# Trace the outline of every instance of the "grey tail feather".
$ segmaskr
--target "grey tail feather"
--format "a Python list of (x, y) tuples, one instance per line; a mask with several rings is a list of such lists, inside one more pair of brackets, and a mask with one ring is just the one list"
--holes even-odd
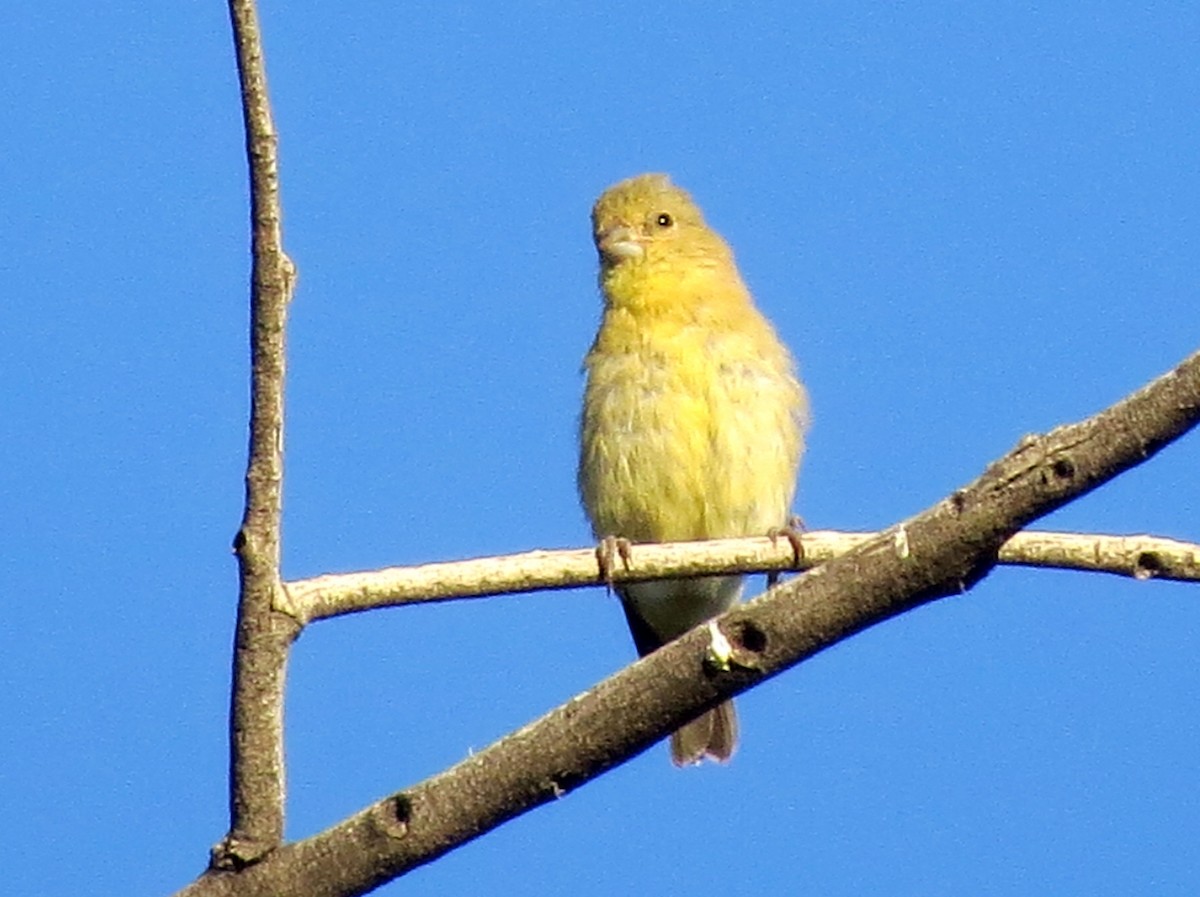
[(707, 757), (720, 762), (728, 762), (736, 749), (738, 737), (738, 725), (733, 701), (727, 701), (682, 727), (671, 735), (671, 754), (673, 763), (679, 767), (697, 764)]

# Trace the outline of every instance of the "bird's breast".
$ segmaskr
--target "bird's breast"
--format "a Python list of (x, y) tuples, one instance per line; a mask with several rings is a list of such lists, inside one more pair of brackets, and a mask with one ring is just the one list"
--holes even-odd
[(764, 320), (755, 328), (645, 324), (629, 329), (627, 321), (607, 319), (586, 362), (588, 376), (583, 415), (579, 482), (582, 497), (597, 536), (618, 535), (637, 541), (685, 540), (761, 533), (786, 521), (794, 487), (800, 444), (799, 421), (803, 399), (788, 356)]

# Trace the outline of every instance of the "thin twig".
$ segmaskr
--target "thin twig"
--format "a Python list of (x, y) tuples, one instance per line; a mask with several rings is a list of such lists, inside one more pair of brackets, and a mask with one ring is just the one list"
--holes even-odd
[(235, 640), (230, 728), (230, 832), (212, 849), (211, 864), (216, 869), (237, 869), (254, 862), (282, 842), (284, 817), (283, 698), (288, 647), (299, 628), (291, 618), (272, 610), (281, 587), (279, 574), (286, 310), (294, 282), (294, 269), (282, 247), (276, 135), (270, 112), (259, 26), (252, 0), (231, 0), (230, 7), (241, 89), (251, 188), (252, 264), (251, 323), (251, 410), (245, 513), (234, 543), (239, 563), (240, 590)]
[[(322, 576), (285, 583), (279, 609), (294, 616), (302, 626), (316, 620), (383, 607), (603, 584), (594, 549), (532, 551), (518, 554)], [(612, 582), (732, 572), (757, 573), (807, 569), (844, 554), (879, 535), (875, 533), (811, 531), (800, 536), (803, 552), (798, 564), (790, 541), (760, 537), (632, 546), (629, 566), (612, 570)], [(1110, 535), (1029, 531), (1015, 534), (1000, 548), (999, 563), (1110, 573), (1140, 579), (1200, 581), (1200, 544), (1147, 535)]]

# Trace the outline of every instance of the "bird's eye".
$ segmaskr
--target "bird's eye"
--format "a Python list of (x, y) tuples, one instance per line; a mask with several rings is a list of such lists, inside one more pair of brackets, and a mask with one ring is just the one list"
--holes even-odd
[(673, 217), (668, 213), (659, 213), (656, 219), (656, 224), (662, 228), (670, 228), (673, 224)]

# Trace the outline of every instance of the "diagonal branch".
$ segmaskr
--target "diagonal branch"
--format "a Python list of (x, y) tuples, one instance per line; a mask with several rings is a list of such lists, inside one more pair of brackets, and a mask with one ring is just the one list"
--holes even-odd
[(279, 586), (283, 427), (284, 335), (287, 305), (294, 285), (294, 267), (283, 251), (277, 163), (277, 139), (270, 113), (259, 28), (251, 0), (231, 0), (230, 5), (242, 98), (251, 189), (252, 262), (250, 439), (244, 517), (233, 544), (238, 557), (240, 590), (235, 638), (231, 715), (230, 797), (231, 829), (213, 849), (211, 863), (216, 868), (240, 868), (281, 843), (283, 831), (284, 762), (282, 744), (282, 713), (287, 650), (299, 627), (290, 618), (273, 610)]
[[(607, 584), (599, 572), (595, 549), (535, 550), (518, 554), (322, 576), (285, 583), (278, 608), (294, 617), (299, 624), (382, 607)], [(612, 582), (737, 572), (761, 573), (810, 569), (878, 537), (878, 533), (811, 531), (800, 536), (802, 555), (798, 564), (790, 541), (759, 536), (694, 542), (633, 545), (629, 566), (612, 571)], [(1024, 531), (1015, 534), (1001, 546), (997, 561), (1002, 564), (1103, 572), (1135, 578), (1200, 582), (1200, 544), (1151, 535), (1113, 535)]]
[(518, 731), (434, 777), (384, 799), (316, 836), (282, 847), (238, 875), (208, 873), (181, 893), (190, 895), (303, 893), (315, 897), (358, 895), (437, 857), (530, 809), (557, 798), (643, 750), (687, 720), (861, 630), (924, 603), (968, 589), (992, 569), (1001, 546), (1020, 528), (1140, 463), (1200, 422), (1200, 356), (1198, 352), (1172, 371), (1091, 419), (1026, 439), (973, 482), (917, 516), (896, 525), (849, 552), (688, 633)]

